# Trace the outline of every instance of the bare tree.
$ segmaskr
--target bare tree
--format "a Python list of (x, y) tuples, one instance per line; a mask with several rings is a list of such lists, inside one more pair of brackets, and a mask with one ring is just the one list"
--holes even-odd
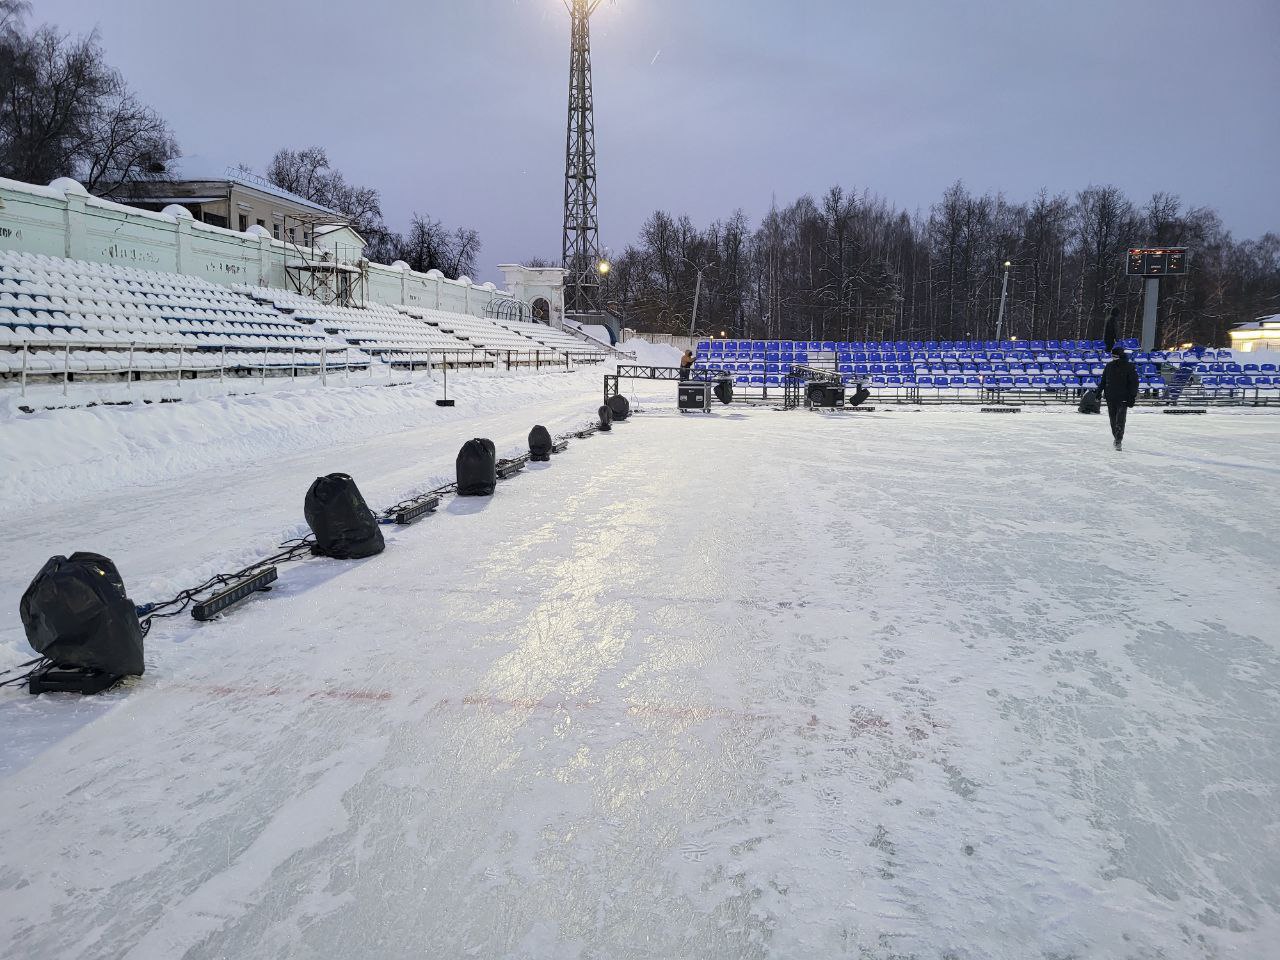
[(76, 177), (91, 191), (107, 195), (125, 194), (130, 183), (156, 176), (165, 162), (176, 153), (176, 143), (165, 121), (130, 92), (121, 75), (106, 63), (96, 32), (75, 40), (45, 25), (29, 35), (21, 30), (26, 4), (0, 0), (0, 174), (38, 184), (62, 175)]

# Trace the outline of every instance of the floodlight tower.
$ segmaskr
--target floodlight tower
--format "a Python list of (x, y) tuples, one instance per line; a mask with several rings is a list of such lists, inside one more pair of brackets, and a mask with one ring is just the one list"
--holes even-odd
[(603, 308), (603, 299), (600, 295), (600, 279), (608, 269), (601, 258), (598, 231), (596, 167), (590, 49), (590, 18), (602, 0), (563, 0), (571, 18), (571, 43), (562, 252), (565, 272), (565, 309), (568, 314), (595, 312)]

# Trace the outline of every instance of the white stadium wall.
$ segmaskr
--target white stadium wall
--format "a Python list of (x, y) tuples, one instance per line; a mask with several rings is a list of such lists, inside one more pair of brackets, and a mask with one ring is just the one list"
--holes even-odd
[[(240, 284), (285, 289), (289, 287), (285, 269), (287, 245), (251, 228), (244, 233), (196, 222), (184, 208), (173, 206), (158, 214), (90, 196), (81, 185), (70, 179), (56, 180), (46, 188), (0, 178), (0, 250), (10, 250), (194, 276), (225, 285)], [(486, 317), (491, 301), (511, 298), (492, 284), (476, 285), (467, 278), (449, 280), (437, 271), (417, 273), (404, 266), (368, 265), (367, 299), (380, 304), (437, 309)]]

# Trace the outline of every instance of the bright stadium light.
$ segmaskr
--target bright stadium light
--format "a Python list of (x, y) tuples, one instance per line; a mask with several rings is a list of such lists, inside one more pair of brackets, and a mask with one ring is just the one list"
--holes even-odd
[(611, 271), (611, 263), (606, 259), (601, 259), (597, 265), (597, 271), (601, 276), (605, 276)]

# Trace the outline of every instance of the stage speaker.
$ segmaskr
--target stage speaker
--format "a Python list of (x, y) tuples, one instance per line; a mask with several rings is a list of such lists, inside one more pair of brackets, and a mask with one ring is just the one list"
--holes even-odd
[(614, 421), (621, 422), (627, 420), (630, 414), (630, 405), (628, 399), (620, 393), (609, 398), (607, 402), (611, 410)]
[(529, 435), (530, 462), (548, 462), (551, 458), (553, 447), (553, 440), (545, 426), (535, 425)]
[[(58, 670), (49, 683), (31, 692), (57, 689), (89, 692), (104, 689), (122, 676), (143, 674), (143, 636), (135, 605), (129, 598), (117, 569), (110, 559), (94, 553), (78, 552), (68, 557), (56, 556), (49, 559), (20, 598), (20, 615), (28, 641), (36, 652), (49, 659)], [(59, 685), (58, 677), (71, 677), (65, 685)]]
[(485, 438), (477, 438), (465, 442), (458, 455), (456, 461), (458, 495), (467, 497), (474, 496), (492, 496), (497, 484), (496, 461), (496, 449), (493, 441)]
[(612, 431), (613, 413), (611, 407), (606, 403), (600, 407), (598, 412), (599, 422), (599, 431), (604, 432)]
[(809, 383), (806, 388), (806, 398), (811, 408), (826, 408), (831, 409), (843, 407), (845, 402), (845, 391), (843, 385), (831, 383)]
[(315, 537), (314, 554), (340, 559), (356, 559), (376, 555), (383, 551), (385, 544), (376, 516), (370, 509), (352, 478), (347, 474), (335, 473), (315, 479), (308, 491), (304, 503), (304, 516)]

